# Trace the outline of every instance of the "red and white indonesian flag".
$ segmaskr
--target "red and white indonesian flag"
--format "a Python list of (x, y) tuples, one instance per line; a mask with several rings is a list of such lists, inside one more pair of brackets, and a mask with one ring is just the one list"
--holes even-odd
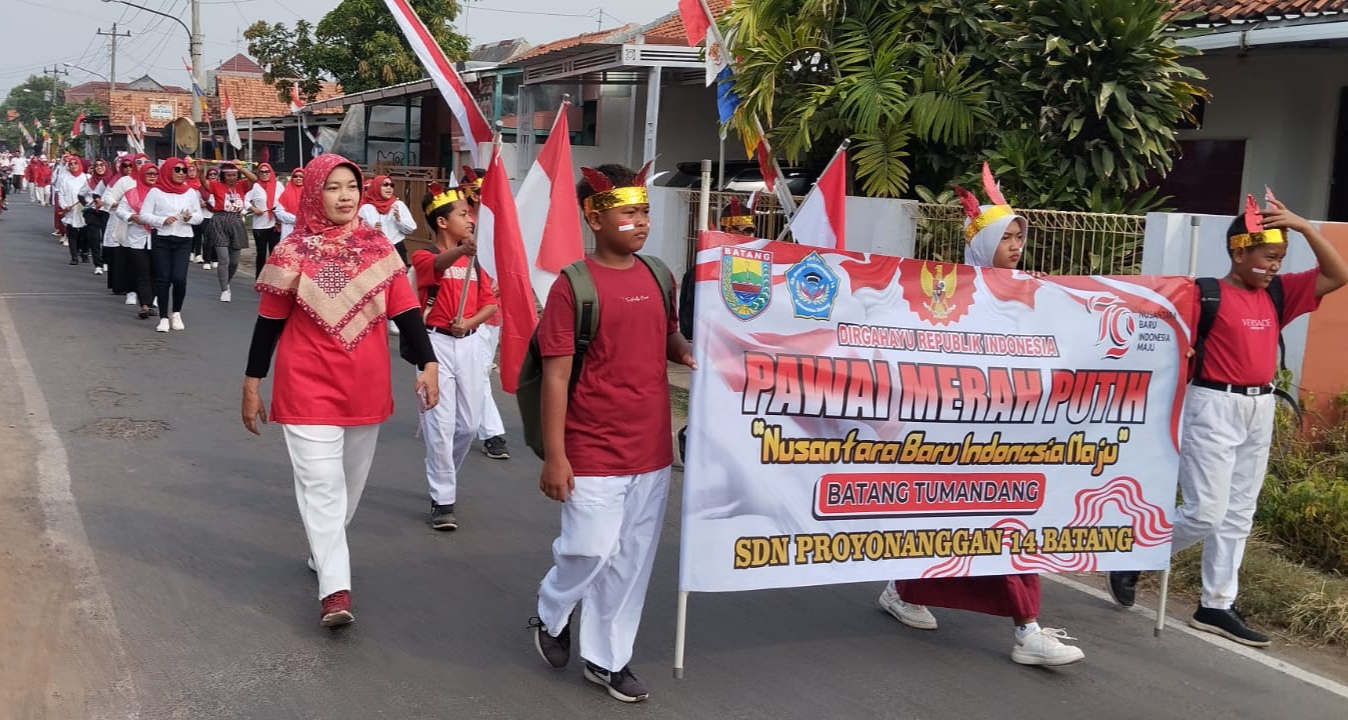
[(538, 319), (527, 259), (518, 216), (505, 169), (498, 152), (494, 149), (481, 189), (481, 204), (478, 210), (477, 227), (478, 245), (477, 258), (481, 268), (497, 282), (502, 325), (500, 341), (500, 374), (503, 390), (513, 394), (517, 387), (519, 372)]
[(83, 122), (85, 117), (85, 113), (80, 113), (74, 121), (70, 134), (70, 139), (75, 139), (81, 133)]
[(790, 222), (790, 228), (797, 243), (818, 247), (840, 249), (845, 247), (846, 154), (845, 147), (839, 149), (815, 185), (804, 199)]
[(584, 256), (584, 245), (576, 199), (569, 138), (568, 103), (564, 103), (540, 154), (531, 167), (517, 195), (517, 203), (520, 210), (521, 229), (528, 258), (532, 284), (544, 302), (553, 283), (565, 267)]
[(290, 94), (290, 109), (292, 113), (299, 113), (305, 104), (300, 98), (298, 90), (298, 83), (296, 83), (291, 85)]
[(408, 0), (385, 0), (402, 32), (446, 101), (462, 131), (475, 165), (479, 163), (480, 144), (493, 142), (493, 130), (475, 100), (423, 22), (412, 9)]
[(242, 149), (242, 141), (240, 136), (237, 122), (230, 99), (227, 93), (222, 90), (223, 104), (223, 113), (226, 121), (229, 143), (237, 150)]

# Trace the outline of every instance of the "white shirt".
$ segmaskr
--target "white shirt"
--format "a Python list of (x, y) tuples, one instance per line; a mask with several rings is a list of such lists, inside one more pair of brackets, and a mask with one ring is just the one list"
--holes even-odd
[(390, 207), (389, 212), (381, 215), (372, 204), (366, 204), (359, 207), (358, 215), (368, 226), (378, 228), (394, 245), (402, 243), (406, 236), (416, 229), (415, 219), (406, 205), (400, 200), (396, 200)]
[(82, 228), (86, 225), (83, 215), (84, 208), (79, 202), (79, 194), (87, 194), (90, 190), (87, 182), (88, 174), (82, 174), (77, 177), (66, 172), (57, 186), (57, 199), (62, 208), (71, 207), (63, 216), (62, 222), (73, 228)]
[[(265, 188), (255, 183), (245, 196), (244, 201), (249, 208), (272, 209), (267, 207), (267, 194)], [(250, 210), (248, 214), (252, 217), (252, 229), (269, 229), (275, 227), (275, 217), (270, 213), (264, 213), (260, 215), (255, 215)], [(284, 190), (284, 184), (276, 180), (274, 202)]]
[(296, 216), (288, 212), (281, 204), (278, 196), (278, 201), (273, 209), (276, 219), (280, 224), (280, 240), (285, 240), (288, 235), (293, 232), (296, 221)]
[[(200, 195), (195, 189), (189, 189), (183, 193), (167, 193), (156, 187), (148, 192), (139, 214), (141, 220), (155, 229), (161, 237), (191, 238), (193, 234), (191, 226), (202, 223)], [(176, 221), (170, 225), (164, 222), (170, 217), (177, 217)]]
[(136, 185), (135, 177), (127, 175), (119, 177), (116, 182), (102, 195), (103, 208), (109, 212), (114, 220), (107, 225), (103, 239), (103, 245), (108, 247), (121, 245), (126, 241), (127, 223), (118, 211), (125, 193)]

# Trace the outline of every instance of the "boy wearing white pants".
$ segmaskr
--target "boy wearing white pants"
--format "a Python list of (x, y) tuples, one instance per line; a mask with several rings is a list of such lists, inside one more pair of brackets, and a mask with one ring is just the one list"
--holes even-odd
[(553, 565), (540, 584), (536, 617), (532, 622), (536, 650), (553, 669), (570, 662), (571, 616), (578, 602), (585, 677), (622, 702), (640, 702), (649, 692), (629, 667), (662, 525), (673, 458), (667, 359), (693, 366), (691, 348), (679, 332), (673, 292), (665, 297), (656, 269), (637, 256), (650, 230), (650, 214), (643, 175), (620, 166), (606, 165), (596, 169), (585, 168), (577, 191), (597, 244), (594, 254), (584, 262), (597, 294), (600, 320), (573, 389), (570, 384), (575, 356), (575, 294), (566, 274), (554, 282), (536, 333), (543, 361), (541, 425), (546, 455), (539, 490), (561, 504), (561, 533), (552, 545)]
[(487, 457), (499, 460), (509, 459), (502, 417), (496, 403), (490, 380), (492, 366), (495, 359), (500, 337), (501, 327), (498, 316), (494, 316), (488, 322), (479, 328), (480, 344), (483, 353), (482, 366), (485, 374), (484, 397), (480, 422), (476, 436), (483, 444), (483, 450)]
[[(1252, 195), (1247, 198), (1245, 213), (1233, 222), (1228, 232), (1229, 274), (1216, 283), (1218, 304), (1205, 336), (1201, 312), (1192, 373), (1183, 411), (1179, 477), (1182, 499), (1173, 527), (1172, 553), (1202, 542), (1202, 595), (1190, 625), (1255, 648), (1270, 645), (1269, 636), (1250, 627), (1235, 605), (1240, 568), (1266, 471), (1274, 421), (1278, 342), (1281, 328), (1294, 319), (1317, 308), (1322, 297), (1348, 283), (1348, 265), (1312, 224), (1294, 214), (1269, 194), (1269, 207), (1261, 212)], [(1306, 238), (1319, 267), (1283, 276), (1277, 275), (1288, 248), (1282, 229), (1296, 230)], [(1134, 603), (1138, 572), (1110, 572), (1109, 589), (1117, 602), (1126, 607)]]
[(463, 192), (456, 188), (442, 190), (435, 185), (422, 203), (428, 222), (434, 232), (435, 250), (419, 250), (412, 257), (423, 314), (438, 361), (441, 401), (437, 407), (421, 414), (426, 448), (426, 469), (432, 508), (428, 524), (437, 531), (457, 530), (457, 477), (474, 439), (482, 411), (487, 375), (481, 337), (476, 335), (482, 324), (498, 310), (491, 280), (478, 269), (472, 257), (476, 248), (474, 237), (475, 224)]

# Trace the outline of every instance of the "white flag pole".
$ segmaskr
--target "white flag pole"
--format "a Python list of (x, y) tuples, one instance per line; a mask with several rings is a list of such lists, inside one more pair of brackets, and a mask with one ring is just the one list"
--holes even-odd
[(675, 679), (684, 679), (684, 664), (687, 616), (688, 591), (679, 591), (677, 596), (676, 627), (673, 675)]
[[(1156, 622), (1154, 629), (1154, 636), (1159, 638), (1163, 632), (1165, 623), (1168, 598), (1168, 589), (1171, 571), (1169, 561), (1161, 573)], [(1190, 253), (1188, 273), (1190, 277), (1196, 277), (1199, 253), (1201, 219), (1196, 215), (1190, 215)]]

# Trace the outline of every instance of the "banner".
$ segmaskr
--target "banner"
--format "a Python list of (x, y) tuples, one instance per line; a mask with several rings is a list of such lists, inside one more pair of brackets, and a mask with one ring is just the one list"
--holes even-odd
[(1034, 277), (1027, 273), (855, 253), (761, 240), (742, 245), (720, 233), (706, 232), (697, 257), (694, 346), (699, 370), (693, 373), (684, 487), (680, 590), (727, 591), (864, 581), (1020, 573), (1158, 569), (1167, 565), (1177, 484), (1179, 423), (1184, 391), (1181, 375), (1189, 345), (1194, 283), (1182, 277)]

